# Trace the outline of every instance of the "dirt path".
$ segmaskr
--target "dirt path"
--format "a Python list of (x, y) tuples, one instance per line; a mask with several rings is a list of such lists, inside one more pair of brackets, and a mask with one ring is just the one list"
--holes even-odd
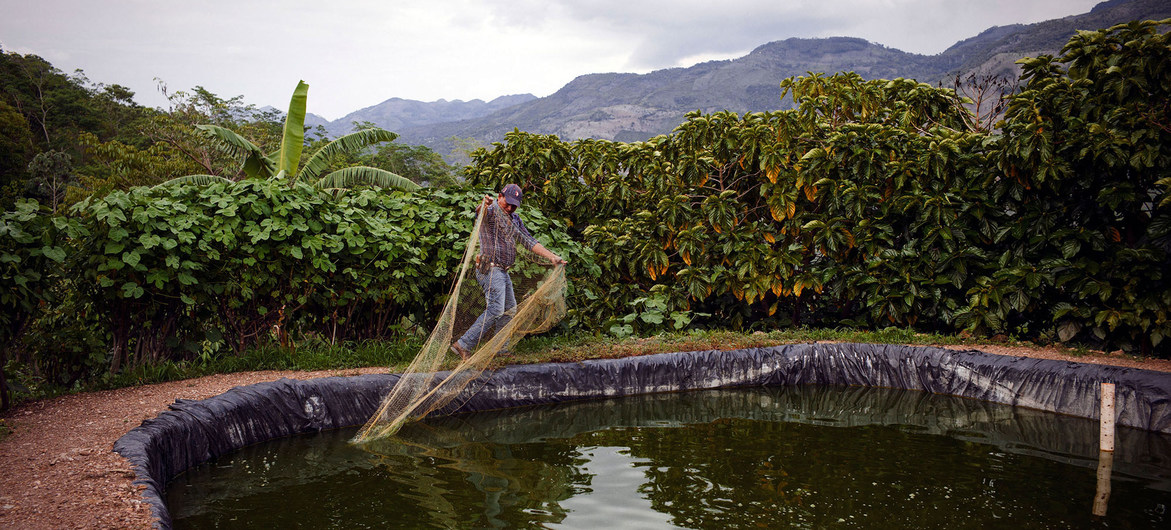
[(309, 372), (284, 372), (268, 371), (216, 375), (190, 380), (72, 395), (22, 405), (5, 414), (4, 423), (13, 431), (0, 445), (0, 528), (28, 529), (53, 528), (150, 528), (153, 520), (148, 506), (142, 503), (132, 482), (134, 475), (128, 462), (112, 451), (113, 442), (147, 419), (155, 417), (177, 399), (202, 399), (223, 393), (233, 387), (286, 378), (296, 379), (384, 372), (380, 367), (357, 370)]
[[(29, 529), (52, 528), (151, 528), (152, 520), (148, 507), (141, 502), (132, 481), (134, 476), (128, 462), (112, 451), (113, 442), (148, 418), (155, 417), (177, 399), (202, 399), (222, 393), (234, 387), (283, 378), (304, 379), (329, 376), (383, 373), (384, 369), (369, 368), (359, 370), (304, 372), (281, 372), (271, 371), (216, 375), (190, 380), (66, 396), (22, 405), (0, 417), (12, 433), (0, 443), (0, 528)], [(1046, 358), (1096, 364), (1105, 364), (1171, 372), (1171, 360), (1135, 360), (1124, 356), (1110, 355), (1070, 357), (1055, 349), (1029, 349), (998, 346), (946, 346), (955, 349), (977, 349), (996, 354)]]

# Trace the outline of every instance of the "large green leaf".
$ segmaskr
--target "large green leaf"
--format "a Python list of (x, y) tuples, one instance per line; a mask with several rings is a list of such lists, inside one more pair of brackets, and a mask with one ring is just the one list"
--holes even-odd
[(193, 174), (174, 178), (155, 185), (154, 187), (161, 187), (165, 186), (186, 184), (207, 185), (216, 182), (231, 182), (231, 180), (221, 176), (204, 174)]
[(246, 175), (251, 178), (259, 177), (266, 178), (277, 172), (275, 163), (265, 155), (261, 149), (244, 137), (229, 129), (214, 125), (195, 125), (206, 137), (234, 154), (245, 157), (243, 168)]
[(380, 169), (367, 166), (352, 166), (330, 173), (316, 183), (317, 188), (327, 190), (353, 187), (363, 185), (375, 187), (400, 189), (409, 191), (419, 189), (419, 185), (397, 174)]
[(330, 160), (335, 154), (348, 153), (356, 153), (378, 143), (392, 141), (399, 136), (395, 133), (381, 129), (364, 129), (340, 137), (329, 143), (314, 154), (305, 164), (299, 175), (300, 179), (307, 182), (315, 182), (321, 173), (328, 167)]
[(284, 171), (290, 175), (296, 175), (304, 143), (304, 123), (306, 112), (308, 85), (303, 81), (299, 81), (290, 102), (285, 122), (281, 147), (279, 154), (277, 169)]

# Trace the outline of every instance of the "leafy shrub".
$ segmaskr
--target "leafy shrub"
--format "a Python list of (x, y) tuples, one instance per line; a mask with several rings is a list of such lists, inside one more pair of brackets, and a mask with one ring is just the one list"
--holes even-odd
[[(79, 241), (75, 273), (98, 313), (106, 316), (113, 343), (112, 372), (131, 359), (138, 363), (191, 358), (203, 348), (225, 346), (236, 353), (272, 339), (289, 346), (291, 337), (320, 337), (330, 342), (386, 337), (405, 320), (423, 327), (441, 305), (473, 221), (473, 210), (481, 192), (388, 193), (368, 189), (349, 192), (338, 198), (307, 185), (273, 179), (138, 188), (83, 202), (76, 211), (84, 218), (85, 237)], [(533, 231), (551, 247), (572, 256), (577, 254), (557, 226), (536, 212), (525, 212)]]
[(59, 242), (63, 229), (68, 223), (63, 219), (51, 217), (46, 210), (35, 201), (16, 201), (14, 210), (0, 214), (0, 410), (9, 407), (9, 388), (5, 372), (10, 354), (18, 339), (30, 324), (52, 301), (52, 284), (54, 272), (66, 256), (66, 252)]

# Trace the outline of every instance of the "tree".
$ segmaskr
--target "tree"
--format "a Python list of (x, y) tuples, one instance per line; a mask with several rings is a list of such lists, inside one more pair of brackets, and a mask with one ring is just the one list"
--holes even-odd
[[(171, 105), (167, 112), (148, 112), (135, 126), (149, 141), (151, 149), (162, 155), (169, 154), (187, 159), (194, 165), (189, 171), (176, 174), (160, 174), (161, 180), (152, 183), (163, 182), (182, 175), (191, 175), (193, 170), (203, 174), (239, 178), (239, 157), (237, 151), (218, 142), (209, 142), (204, 132), (198, 127), (208, 124), (227, 129), (238, 130), (263, 150), (275, 149), (281, 138), (280, 121), (274, 112), (260, 112), (252, 105), (243, 105), (243, 95), (225, 99), (198, 85), (189, 91), (169, 92), (164, 84), (160, 82), (160, 89)], [(146, 145), (131, 146), (141, 151)], [(115, 159), (122, 157), (112, 153)]]
[(4, 181), (5, 195), (15, 198), (43, 186), (26, 182), (30, 176), (26, 170), (37, 152), (55, 151), (69, 155), (80, 186), (68, 186), (64, 199), (58, 198), (57, 209), (93, 192), (101, 193), (135, 184), (152, 184), (177, 176), (192, 173), (194, 167), (172, 172), (171, 168), (146, 176), (135, 174), (127, 176), (119, 172), (120, 161), (130, 159), (141, 151), (180, 156), (185, 152), (177, 148), (183, 142), (169, 143), (167, 133), (178, 130), (191, 130), (190, 126), (179, 128), (181, 114), (145, 108), (133, 103), (134, 93), (123, 85), (91, 83), (80, 69), (67, 76), (36, 55), (0, 54), (0, 138), (0, 181)]
[(9, 196), (20, 192), (14, 188), (23, 188), (28, 165), (35, 153), (32, 137), (27, 119), (5, 101), (0, 100), (0, 205), (7, 209)]
[(379, 148), (374, 154), (362, 158), (371, 166), (384, 168), (407, 178), (416, 183), (428, 185), (432, 187), (445, 187), (453, 185), (455, 181), (453, 175), (454, 169), (444, 161), (442, 157), (426, 146), (411, 146), (392, 143), (387, 143)]
[(80, 69), (72, 77), (65, 74), (39, 56), (12, 53), (0, 54), (0, 97), (24, 116), (30, 125), (38, 147), (43, 150), (54, 149), (68, 151), (72, 146), (72, 140), (78, 130), (95, 130), (101, 127), (103, 115), (93, 104), (91, 91), (84, 86), (87, 81)]
[(447, 138), (448, 143), (452, 145), (448, 158), (453, 166), (467, 166), (472, 162), (474, 153), (478, 150), (486, 147), (481, 141), (473, 137), (466, 137), (452, 136)]
[(281, 126), (277, 111), (261, 111), (242, 102), (243, 96), (223, 98), (200, 86), (187, 91), (170, 92), (161, 82), (159, 87), (171, 106), (165, 111), (137, 106), (129, 99), (133, 94), (118, 85), (97, 85), (92, 88), (94, 103), (109, 118), (101, 131), (81, 131), (76, 139), (82, 156), (75, 169), (81, 186), (70, 188), (64, 203), (73, 204), (91, 194), (103, 194), (136, 186), (152, 186), (181, 176), (195, 174), (232, 175), (238, 159), (218, 144), (209, 143), (196, 126), (200, 124), (211, 123), (236, 130), (253, 137), (262, 148), (271, 148), (279, 142)]
[(56, 213), (59, 205), (64, 198), (67, 186), (77, 181), (72, 171), (71, 155), (63, 152), (51, 150), (37, 154), (29, 165), (28, 170), (31, 178), (29, 184), (39, 196), (47, 198), (50, 205), (50, 211)]
[[(1015, 212), (1012, 223), (1001, 236), (1003, 249), (1000, 267), (972, 297), (982, 301), (981, 318), (990, 327), (1008, 319), (1056, 329), (1061, 340), (1091, 336), (1128, 351), (1135, 350), (1148, 354), (1171, 333), (1171, 149), (1171, 35), (1167, 31), (1168, 21), (1137, 21), (1103, 30), (1078, 32), (1062, 50), (1061, 55), (1022, 59), (1024, 88), (1009, 104), (998, 159), (1001, 176), (991, 184), (1005, 211)], [(1034, 309), (1029, 319), (1030, 308), (1039, 302), (1052, 310)]]
[[(163, 141), (151, 141), (143, 145), (114, 139), (103, 141), (95, 135), (87, 132), (79, 136), (79, 144), (84, 150), (86, 165), (77, 170), (80, 187), (71, 187), (65, 198), (65, 205), (73, 204), (92, 194), (103, 195), (115, 190), (126, 190), (135, 186), (152, 186), (180, 176), (200, 172), (201, 166), (170, 143)], [(154, 121), (156, 117), (145, 118)]]

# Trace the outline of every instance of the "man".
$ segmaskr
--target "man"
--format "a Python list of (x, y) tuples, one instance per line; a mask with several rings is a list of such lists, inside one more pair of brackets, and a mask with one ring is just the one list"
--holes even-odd
[(477, 207), (477, 214), (483, 210), (480, 237), (480, 252), (476, 259), (476, 279), (485, 294), (486, 308), (464, 335), (452, 344), (451, 350), (465, 360), (471, 355), (471, 351), (483, 340), (489, 338), (509, 322), (516, 303), (512, 282), (508, 272), (515, 262), (517, 243), (555, 264), (566, 264), (565, 260), (548, 250), (531, 235), (516, 212), (521, 203), (522, 191), (517, 184), (508, 184), (501, 189), (495, 200), (486, 194), (482, 204)]

